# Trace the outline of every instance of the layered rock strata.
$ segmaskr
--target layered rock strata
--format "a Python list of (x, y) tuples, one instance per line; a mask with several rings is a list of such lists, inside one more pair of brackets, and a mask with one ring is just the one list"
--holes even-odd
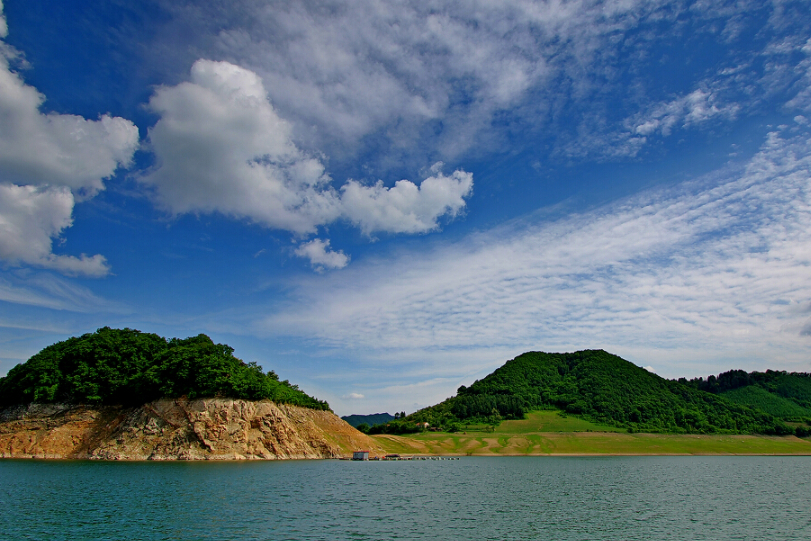
[(34, 404), (6, 409), (0, 412), (0, 458), (27, 458), (127, 460), (216, 460), (337, 458), (357, 449), (370, 449), (373, 453), (381, 451), (372, 439), (356, 430), (332, 413), (265, 401), (257, 402), (227, 399), (161, 399), (136, 408), (113, 406), (95, 407), (59, 404)]

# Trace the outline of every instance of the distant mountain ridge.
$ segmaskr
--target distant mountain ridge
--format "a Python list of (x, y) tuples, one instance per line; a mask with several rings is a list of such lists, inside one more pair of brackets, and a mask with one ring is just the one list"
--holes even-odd
[(456, 396), (408, 416), (407, 421), (428, 422), (432, 426), (448, 427), (467, 422), (497, 423), (500, 419), (522, 419), (526, 410), (557, 409), (599, 423), (626, 428), (630, 431), (681, 433), (749, 433), (806, 435), (807, 427), (791, 427), (774, 414), (741, 402), (741, 398), (706, 391), (687, 381), (668, 380), (602, 350), (586, 350), (570, 353), (528, 352), (517, 357), (469, 387), (460, 386)]
[(370, 427), (385, 424), (395, 419), (396, 418), (388, 413), (375, 413), (377, 414), (359, 415), (356, 414), (340, 417), (345, 421), (352, 426), (356, 428), (362, 424), (366, 424)]

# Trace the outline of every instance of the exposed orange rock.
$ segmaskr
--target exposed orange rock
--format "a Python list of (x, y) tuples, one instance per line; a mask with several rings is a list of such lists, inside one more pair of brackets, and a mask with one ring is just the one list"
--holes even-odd
[(0, 458), (57, 458), (123, 460), (221, 460), (338, 458), (358, 449), (370, 449), (373, 453), (382, 454), (383, 450), (372, 439), (358, 431), (332, 413), (265, 401), (252, 401), (225, 399), (161, 399), (136, 408), (113, 406), (94, 407), (59, 404), (33, 404), (0, 411)]

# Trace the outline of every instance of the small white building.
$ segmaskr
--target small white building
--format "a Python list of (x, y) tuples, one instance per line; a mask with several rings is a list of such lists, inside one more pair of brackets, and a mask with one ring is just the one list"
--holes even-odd
[(369, 456), (370, 452), (367, 450), (362, 450), (360, 451), (355, 451), (354, 450), (352, 459), (355, 460), (369, 460)]

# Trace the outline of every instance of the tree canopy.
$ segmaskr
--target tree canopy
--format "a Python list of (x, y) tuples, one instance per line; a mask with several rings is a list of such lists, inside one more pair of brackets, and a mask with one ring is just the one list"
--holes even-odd
[(139, 405), (163, 397), (223, 397), (252, 400), (265, 399), (322, 410), (330, 410), (327, 402), (310, 397), (288, 381), (280, 381), (272, 370), (266, 373), (254, 362), (246, 363), (233, 355), (233, 349), (227, 345), (215, 343), (204, 334), (183, 339), (169, 339), (136, 330), (104, 328), (48, 346), (25, 362), (14, 367), (0, 381), (0, 406), (39, 402), (67, 402), (71, 403)]

